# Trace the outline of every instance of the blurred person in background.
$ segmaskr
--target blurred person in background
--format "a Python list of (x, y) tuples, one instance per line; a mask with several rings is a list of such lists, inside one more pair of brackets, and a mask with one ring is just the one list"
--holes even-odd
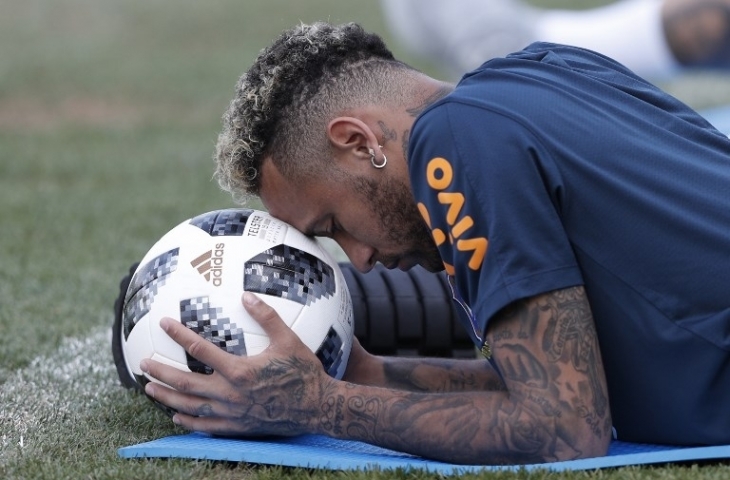
[(730, 0), (623, 0), (587, 10), (544, 9), (520, 0), (382, 0), (382, 7), (389, 29), (398, 41), (415, 55), (425, 58), (444, 69), (445, 73), (454, 79), (479, 66), (483, 61), (517, 51), (535, 41), (542, 41), (577, 46), (596, 51), (617, 60), (641, 76), (656, 81), (666, 79), (689, 68), (730, 68)]

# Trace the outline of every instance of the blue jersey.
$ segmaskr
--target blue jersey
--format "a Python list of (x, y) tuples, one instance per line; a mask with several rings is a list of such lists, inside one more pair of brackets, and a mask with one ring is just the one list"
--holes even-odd
[(619, 440), (682, 444), (714, 444), (730, 442), (730, 140), (691, 109), (604, 56), (578, 48), (536, 42), (521, 52), (488, 62), (462, 79), (453, 92), (424, 111), (412, 127), (408, 159), (412, 187), (454, 284), (455, 297), (464, 308), (463, 322), (479, 345), (491, 317), (513, 301), (572, 286), (584, 285), (596, 324), (609, 390), (612, 414)]

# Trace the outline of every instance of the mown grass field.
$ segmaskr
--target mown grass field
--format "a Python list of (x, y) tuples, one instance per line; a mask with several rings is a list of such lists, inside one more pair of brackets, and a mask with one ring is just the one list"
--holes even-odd
[[(272, 37), (301, 20), (357, 21), (388, 38), (377, 1), (213, 0), (204, 3), (190, 0), (27, 0), (3, 3), (0, 32), (0, 479), (256, 478), (428, 478), (423, 472), (339, 473), (179, 460), (121, 460), (116, 452), (119, 447), (180, 432), (144, 398), (125, 391), (117, 383), (109, 347), (112, 307), (120, 277), (163, 233), (183, 219), (205, 211), (231, 206), (231, 201), (212, 180), (211, 156), (222, 114), (237, 78)], [(730, 477), (730, 467), (712, 465), (626, 469), (571, 474), (519, 473), (483, 474), (483, 478), (550, 478), (709, 479)], [(699, 109), (730, 101), (730, 76), (698, 75), (665, 85), (669, 90)], [(404, 54), (399, 56), (438, 76), (437, 70)], [(587, 6), (590, 2), (562, 2), (562, 6)]]

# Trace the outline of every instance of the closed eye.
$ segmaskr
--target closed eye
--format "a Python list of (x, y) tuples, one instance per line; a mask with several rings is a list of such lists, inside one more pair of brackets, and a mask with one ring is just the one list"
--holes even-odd
[(340, 231), (342, 230), (341, 227), (336, 220), (332, 217), (329, 228), (329, 232), (328, 233), (330, 238), (334, 238), (335, 234)]
[(322, 237), (333, 238), (336, 233), (342, 229), (336, 221), (335, 221), (333, 216), (330, 216), (327, 223), (327, 227), (323, 230), (314, 230), (309, 233), (308, 236)]

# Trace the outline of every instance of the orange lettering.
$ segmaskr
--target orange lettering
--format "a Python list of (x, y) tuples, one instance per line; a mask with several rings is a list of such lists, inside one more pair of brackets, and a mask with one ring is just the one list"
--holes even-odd
[[(441, 245), (446, 239), (446, 235), (444, 233), (441, 229), (436, 228), (431, 230), (432, 236), (434, 240), (437, 247)], [(432, 228), (430, 219), (430, 215), (426, 207), (423, 203), (419, 202), (417, 206), (425, 222), (429, 228)]]
[(471, 217), (468, 215), (463, 218), (455, 225), (453, 227), (451, 231), (454, 237), (458, 238), (466, 231), (474, 225), (474, 223)]
[(417, 207), (425, 222), (428, 226), (431, 229), (431, 225), (430, 216), (426, 206), (421, 202), (417, 203)]
[(453, 266), (445, 262), (443, 262), (444, 267), (445, 271), (448, 275), (453, 276), (455, 275), (455, 270)]
[(457, 249), (464, 252), (469, 251), (473, 252), (468, 264), (469, 268), (473, 270), (479, 270), (484, 260), (488, 245), (487, 239), (479, 236), (478, 238), (459, 240), (456, 245)]
[(453, 178), (453, 171), (449, 162), (445, 159), (440, 157), (435, 157), (427, 164), (427, 181), (430, 187), (436, 190), (444, 190), (450, 185)]
[[(466, 200), (464, 194), (460, 192), (444, 192), (451, 185), (454, 175), (452, 166), (445, 158), (437, 157), (430, 160), (426, 168), (426, 177), (428, 185), (437, 192), (437, 200), (443, 205), (447, 206), (445, 219), (450, 228), (445, 231), (439, 228), (433, 228), (427, 207), (422, 203), (418, 203), (418, 209), (429, 228), (436, 245), (441, 246), (447, 239), (453, 246), (455, 242), (456, 249), (461, 252), (472, 252), (467, 267), (478, 272), (484, 261), (488, 246), (488, 239), (483, 237), (458, 239), (474, 226), (474, 220), (469, 214), (460, 218), (466, 204)], [(453, 265), (444, 262), (444, 268), (449, 275), (455, 275), (455, 269)]]
[(432, 230), (432, 236), (434, 240), (437, 247), (441, 245), (446, 240), (446, 236), (442, 230), (437, 228)]
[(454, 225), (465, 203), (464, 195), (458, 192), (454, 193), (444, 192), (440, 192), (437, 196), (440, 203), (449, 206), (447, 212), (446, 219), (449, 225)]

